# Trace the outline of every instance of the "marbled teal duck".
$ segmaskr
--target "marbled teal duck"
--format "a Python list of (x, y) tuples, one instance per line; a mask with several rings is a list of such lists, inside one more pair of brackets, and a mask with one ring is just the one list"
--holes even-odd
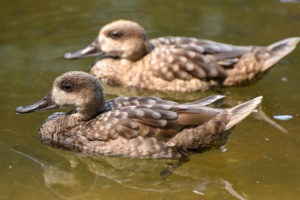
[(55, 113), (46, 120), (39, 130), (42, 142), (55, 147), (91, 154), (98, 154), (118, 156), (149, 158), (180, 158), (183, 152), (202, 151), (225, 144), (228, 137), (234, 126), (250, 114), (261, 101), (263, 97), (258, 97), (229, 109), (224, 109), (209, 107), (207, 106), (224, 97), (220, 95), (216, 95), (207, 97), (194, 102), (182, 104), (153, 97), (121, 97), (105, 101), (103, 91), (98, 79), (84, 72), (67, 72), (56, 79), (49, 94), (36, 103), (28, 106), (18, 107), (16, 113), (24, 113), (60, 107), (66, 107), (71, 109), (66, 113)]
[(108, 24), (103, 27), (95, 41), (84, 49), (65, 54), (65, 59), (71, 59), (89, 56), (102, 55), (91, 69), (90, 73), (110, 85), (117, 85), (121, 86), (163, 91), (169, 91), (188, 92), (200, 90), (206, 90), (212, 87), (219, 86), (227, 87), (245, 85), (260, 78), (273, 67), (272, 66), (289, 53), (293, 51), (300, 39), (300, 37), (288, 38), (265, 47), (253, 46), (236, 46), (212, 41), (186, 37), (161, 37), (154, 39), (148, 40), (145, 30), (138, 24), (134, 22), (126, 20), (119, 20)]

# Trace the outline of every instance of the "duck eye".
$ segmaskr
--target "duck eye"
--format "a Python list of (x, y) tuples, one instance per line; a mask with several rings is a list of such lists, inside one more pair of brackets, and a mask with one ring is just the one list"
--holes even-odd
[(122, 32), (116, 31), (111, 31), (109, 34), (111, 38), (116, 39), (120, 38), (122, 34), (120, 33)]
[(73, 88), (72, 84), (68, 83), (66, 83), (61, 86), (62, 90), (67, 91), (65, 92), (70, 92), (74, 89)]

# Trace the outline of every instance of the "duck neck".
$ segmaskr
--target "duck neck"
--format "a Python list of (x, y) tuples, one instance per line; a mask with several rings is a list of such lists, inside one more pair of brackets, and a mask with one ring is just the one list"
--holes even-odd
[(87, 121), (93, 118), (98, 114), (102, 112), (104, 108), (104, 106), (92, 106), (88, 107), (83, 108), (85, 109), (80, 108), (80, 107), (75, 110), (77, 111), (71, 112), (72, 117), (77, 118), (77, 120), (83, 122), (83, 121)]
[(102, 89), (100, 85), (99, 84), (99, 88), (101, 88), (96, 91), (94, 91), (96, 95), (91, 95), (87, 94), (86, 96), (93, 96), (93, 97), (88, 99), (87, 101), (83, 100), (86, 103), (81, 103), (79, 107), (78, 105), (71, 113), (72, 116), (78, 119), (78, 121), (87, 121), (93, 118), (104, 110), (105, 100), (105, 96), (102, 91)]
[(154, 49), (154, 45), (153, 45), (147, 40), (145, 40), (143, 45), (142, 45), (129, 55), (127, 55), (127, 59), (134, 62), (139, 60), (143, 57), (149, 53)]

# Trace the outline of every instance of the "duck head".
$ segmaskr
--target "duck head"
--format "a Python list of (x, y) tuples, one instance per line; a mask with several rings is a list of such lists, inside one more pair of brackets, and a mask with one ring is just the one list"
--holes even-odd
[(127, 59), (133, 61), (138, 60), (153, 49), (153, 47), (147, 39), (146, 33), (144, 29), (138, 24), (134, 22), (126, 20), (118, 20), (110, 23), (106, 25), (101, 29), (97, 38), (89, 45), (85, 48), (77, 51), (66, 53), (64, 56), (65, 59), (73, 59), (92, 56), (96, 56), (100, 55), (104, 57), (110, 57), (114, 58)]
[(81, 120), (87, 120), (95, 116), (95, 115), (103, 110), (105, 102), (104, 97), (103, 90), (98, 80), (94, 77), (84, 72), (73, 71), (65, 73), (57, 78), (56, 79), (53, 84), (52, 90), (43, 98), (37, 102), (27, 106), (23, 106), (16, 108), (16, 113), (20, 114), (25, 113), (62, 107), (70, 108), (71, 109), (70, 113), (74, 114), (76, 116)]

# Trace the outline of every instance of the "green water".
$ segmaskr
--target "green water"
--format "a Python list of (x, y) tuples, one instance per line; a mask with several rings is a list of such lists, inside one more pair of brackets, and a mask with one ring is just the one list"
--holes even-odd
[[(161, 178), (159, 174), (169, 160), (146, 160), (121, 158), (89, 157), (84, 155), (51, 148), (39, 142), (38, 129), (45, 118), (54, 111), (48, 111), (23, 115), (15, 115), (14, 110), (17, 106), (29, 104), (39, 99), (48, 92), (55, 77), (66, 71), (75, 70), (87, 71), (94, 58), (71, 61), (63, 60), (63, 54), (83, 47), (91, 42), (96, 36), (100, 27), (110, 21), (121, 18), (137, 21), (145, 27), (151, 37), (166, 35), (184, 35), (237, 44), (248, 44), (266, 45), (283, 38), (293, 36), (300, 36), (300, 3), (283, 3), (278, 0), (266, 1), (234, 0), (223, 1), (205, 0), (178, 1), (174, 0), (130, 0), (118, 1), (90, 0), (80, 1), (52, 0), (36, 1), (32, 0), (20, 1), (1, 0), (0, 5), (0, 57), (1, 61), (0, 80), (1, 123), (0, 134), (0, 199), (181, 199), (298, 199), (300, 192), (300, 91), (299, 87), (300, 67), (300, 46), (282, 61), (261, 81), (249, 87), (225, 89), (221, 92), (228, 95), (227, 104), (231, 105), (261, 95), (265, 96), (262, 105), (263, 112), (278, 125), (286, 129), (289, 133), (284, 133), (281, 129), (254, 115), (248, 118), (236, 127), (226, 146), (227, 152), (217, 150), (191, 156), (191, 161), (179, 168), (167, 179)], [(183, 95), (138, 92), (142, 95), (159, 95), (165, 98), (183, 101), (193, 100), (212, 93), (194, 93)], [(107, 87), (108, 98), (118, 95), (130, 95), (137, 93), (133, 90)], [(290, 115), (294, 118), (286, 121), (275, 120), (272, 116), (281, 114)]]

